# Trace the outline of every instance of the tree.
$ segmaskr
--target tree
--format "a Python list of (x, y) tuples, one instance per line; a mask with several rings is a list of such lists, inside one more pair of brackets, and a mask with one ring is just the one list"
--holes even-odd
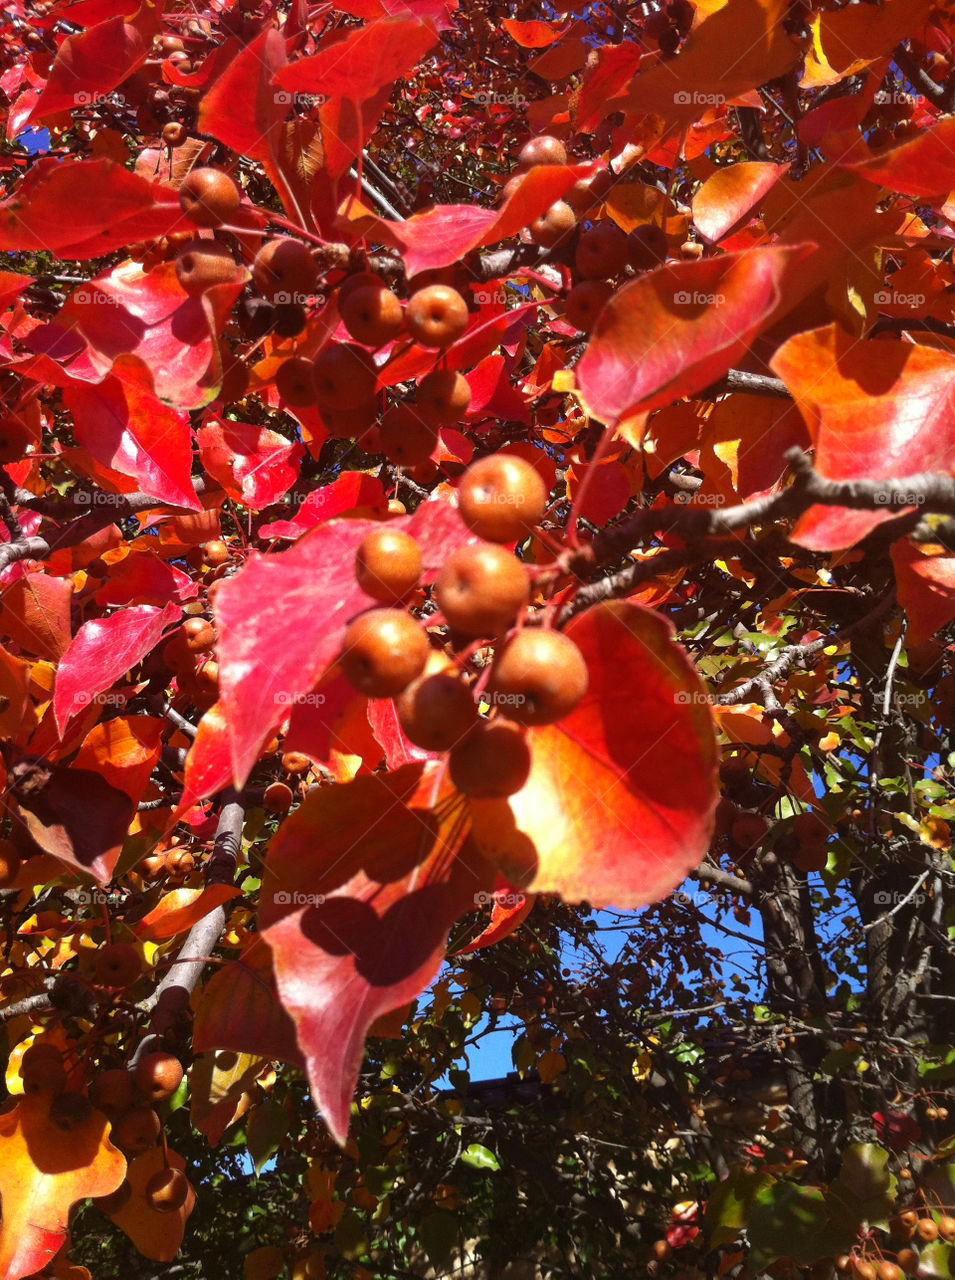
[[(951, 258), (955, 85), (952, 12), (926, 1), (514, 6), (430, 0), (192, 5), (10, 0), (2, 33), (0, 560), (3, 965), (0, 990), (7, 1098), (0, 1115), (0, 1275), (23, 1276), (564, 1276), (952, 1278), (955, 1232), (952, 817), (955, 813), (955, 323)], [(500, 1026), (514, 1028), (515, 1080), (475, 1084), (469, 1056)]]

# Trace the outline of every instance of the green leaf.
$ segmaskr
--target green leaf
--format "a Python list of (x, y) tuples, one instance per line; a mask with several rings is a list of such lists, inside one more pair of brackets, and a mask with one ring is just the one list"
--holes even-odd
[(853, 1238), (833, 1225), (822, 1189), (818, 1187), (801, 1187), (791, 1183), (778, 1182), (757, 1194), (750, 1213), (748, 1235), (752, 1251), (752, 1263), (755, 1268), (763, 1269), (778, 1259), (787, 1258), (806, 1266), (848, 1248)]
[(249, 1118), (246, 1137), (248, 1149), (257, 1173), (261, 1173), (263, 1167), (275, 1152), (287, 1130), (287, 1117), (284, 1108), (272, 1099), (267, 1099), (256, 1107)]
[(876, 1144), (861, 1143), (850, 1146), (843, 1155), (841, 1171), (838, 1177), (830, 1186), (827, 1198), (832, 1219), (843, 1230), (855, 1235), (863, 1222), (875, 1225), (886, 1225), (896, 1198), (897, 1181), (888, 1170), (889, 1152)]
[(418, 1228), (419, 1239), (432, 1264), (436, 1268), (441, 1267), (449, 1260), (451, 1253), (458, 1241), (459, 1229), (457, 1214), (439, 1210), (425, 1217)]
[(773, 1179), (767, 1174), (736, 1167), (725, 1180), (715, 1187), (708, 1198), (705, 1219), (711, 1245), (714, 1248), (733, 1241), (747, 1225), (751, 1206), (756, 1195), (773, 1184)]
[(462, 1162), (475, 1169), (499, 1171), (501, 1166), (494, 1154), (486, 1147), (480, 1144), (472, 1143), (465, 1150), (460, 1157)]

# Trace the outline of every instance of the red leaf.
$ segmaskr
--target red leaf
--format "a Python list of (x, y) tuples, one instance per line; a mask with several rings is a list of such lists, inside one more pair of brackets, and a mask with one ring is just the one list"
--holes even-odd
[[(0, 587), (0, 626), (5, 637), (14, 640), (25, 652), (49, 660), (59, 658), (70, 644), (72, 583), (40, 573), (23, 574)], [(21, 569), (19, 565), (10, 568)]]
[(195, 1018), (193, 1028), (193, 1047), (196, 1052), (219, 1048), (300, 1064), (302, 1059), (296, 1040), (294, 1024), (279, 1001), (272, 970), (272, 954), (260, 937), (254, 936), (238, 959), (218, 970), (203, 986), (195, 999)]
[(198, 586), (187, 574), (166, 563), (149, 549), (139, 547), (132, 550), (117, 563), (111, 564), (108, 579), (95, 591), (94, 599), (100, 607), (140, 604), (163, 605), (172, 600), (182, 603), (198, 596)]
[(200, 718), (195, 737), (187, 755), (182, 797), (177, 812), (178, 817), (199, 800), (209, 797), (228, 785), (232, 775), (229, 731), (221, 706), (218, 702)]
[(891, 553), (896, 580), (898, 601), (906, 613), (908, 620), (907, 645), (913, 648), (923, 644), (955, 617), (955, 556), (944, 546), (933, 544), (916, 544), (907, 538), (892, 544)]
[(241, 890), (235, 886), (222, 884), (211, 884), (201, 888), (180, 888), (167, 893), (152, 910), (135, 925), (135, 932), (140, 939), (154, 942), (166, 940), (188, 930), (200, 919), (226, 902), (241, 895)]
[(109, 160), (60, 160), (41, 156), (18, 184), (13, 195), (0, 204), (0, 250), (27, 250), (55, 252), (60, 257), (77, 259), (96, 258), (140, 239), (156, 239), (186, 225), (174, 190), (157, 186)]
[(33, 282), (33, 277), (17, 272), (2, 270), (0, 274), (0, 310), (4, 309), (12, 301), (29, 285)]
[(454, 953), (456, 955), (465, 955), (494, 944), (511, 935), (529, 915), (536, 900), (534, 895), (526, 894), (510, 885), (496, 888), (493, 893), (483, 895), (485, 906), (490, 901), (492, 908), (490, 920), (479, 935), (467, 946)]
[(779, 248), (761, 248), (700, 261), (666, 264), (618, 290), (603, 309), (577, 370), (577, 383), (590, 412), (609, 424), (629, 414), (658, 408), (705, 388), (731, 368), (775, 311), (780, 301), (780, 276), (793, 262), (809, 254), (810, 245)]
[(639, 606), (621, 602), (597, 607), (574, 618), (566, 630), (582, 650), (590, 671), (590, 689), (577, 709), (555, 725), (532, 731), (533, 767), (528, 784), (508, 801), (471, 801), (474, 840), (510, 882), (530, 892), (554, 892), (569, 900), (631, 908), (658, 900), (677, 887), (707, 851), (718, 793), (716, 783), (717, 746), (708, 696), (686, 652), (672, 640), (673, 628), (660, 615)]
[(917, 135), (882, 153), (847, 166), (861, 177), (880, 186), (915, 197), (946, 195), (951, 190), (953, 182), (952, 156), (955, 149), (955, 117), (948, 116), (929, 129), (920, 130)]
[(102, 619), (91, 620), (81, 626), (58, 666), (53, 703), (56, 722), (61, 735), (72, 717), (80, 712), (124, 675), (160, 642), (164, 630), (181, 615), (179, 609), (171, 604), (162, 609), (144, 605), (127, 608)]
[[(816, 469), (831, 480), (900, 478), (925, 471), (951, 472), (955, 453), (955, 358), (948, 353), (894, 339), (858, 340), (834, 324), (791, 337), (777, 352), (770, 364), (792, 393), (813, 439)], [(831, 550), (850, 546), (897, 512), (891, 509), (879, 512), (813, 507), (801, 517), (790, 537), (801, 545), (814, 550)]]
[(60, 44), (45, 86), (27, 118), (20, 122), (21, 129), (57, 112), (72, 111), (89, 104), (113, 90), (145, 61), (153, 39), (160, 31), (156, 7), (148, 2), (140, 10), (137, 20), (126, 22), (122, 15), (113, 16), (84, 32), (69, 36)]
[(472, 906), (494, 876), (478, 856), (456, 857), (462, 836), (460, 807), (443, 805), (443, 824), (433, 811), (434, 772), (421, 765), (408, 765), (394, 774), (363, 777), (345, 785), (314, 790), (279, 830), (270, 847), (260, 901), (259, 930), (272, 951), (280, 1000), (294, 1021), (313, 1093), (330, 1131), (341, 1143), (347, 1135), (350, 1101), (358, 1077), (366, 1034), (375, 1019), (415, 997), (432, 980), (441, 964), (451, 923)]
[(300, 443), (292, 442), (270, 429), (253, 424), (214, 420), (205, 423), (197, 434), (201, 462), (209, 475), (219, 483), (228, 495), (253, 510), (259, 510), (281, 500), (298, 477), (299, 463), (305, 451)]
[(111, 785), (128, 796), (134, 804), (138, 804), (160, 755), (163, 722), (153, 717), (138, 715), (125, 717), (117, 716), (96, 725), (86, 737), (71, 766), (76, 769), (86, 769), (99, 774)]
[(741, 222), (788, 170), (790, 166), (756, 162), (743, 162), (717, 169), (697, 191), (692, 202), (694, 223), (704, 238), (712, 243), (717, 242)]
[(188, 416), (164, 405), (152, 390), (148, 371), (135, 356), (122, 356), (115, 362), (116, 373), (97, 385), (80, 382), (71, 383), (64, 391), (63, 402), (73, 418), (75, 436), (98, 462), (135, 479), (141, 491), (164, 502), (194, 510), (201, 509), (190, 478), (192, 455)]
[(540, 21), (522, 21), (506, 18), (501, 21), (501, 26), (516, 43), (525, 48), (541, 48), (549, 46), (559, 39), (566, 29), (566, 23), (551, 23)]
[(276, 72), (274, 81), (281, 89), (347, 99), (357, 102), (370, 98), (408, 74), (438, 41), (437, 31), (428, 23), (403, 16), (383, 18), (348, 30), (344, 38), (324, 41), (315, 54), (287, 65)]
[[(239, 573), (223, 583), (214, 603), (220, 637), (219, 654), (220, 700), (232, 739), (232, 764), (236, 785), (243, 785), (262, 745), (300, 697), (308, 692), (337, 657), (346, 624), (370, 603), (354, 579), (354, 554), (365, 533), (382, 526), (376, 521), (338, 520), (311, 531), (286, 552), (266, 556), (253, 554)], [(429, 568), (438, 568), (450, 549), (472, 538), (453, 508), (437, 500), (422, 505), (414, 515), (393, 520), (388, 525), (419, 537)]]
[(261, 527), (258, 532), (263, 539), (279, 538), (292, 540), (338, 515), (361, 508), (369, 508), (369, 514), (375, 511), (386, 512), (387, 500), (380, 480), (361, 472), (346, 472), (331, 484), (310, 492), (291, 520), (275, 521)]

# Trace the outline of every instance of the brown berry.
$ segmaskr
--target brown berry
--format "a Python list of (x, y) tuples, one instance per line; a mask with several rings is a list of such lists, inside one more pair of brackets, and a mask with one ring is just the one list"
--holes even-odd
[(379, 281), (374, 284), (366, 284), (350, 290), (344, 299), (339, 295), (339, 311), (342, 321), (350, 336), (357, 342), (367, 346), (378, 348), (395, 339), (404, 327), (404, 318), (401, 305), (395, 294)]
[(664, 1239), (659, 1239), (653, 1242), (652, 1249), (654, 1257), (659, 1261), (666, 1261), (672, 1256), (672, 1246)]
[(189, 1190), (189, 1183), (184, 1173), (178, 1169), (166, 1167), (159, 1170), (151, 1176), (146, 1185), (144, 1193), (149, 1206), (157, 1212), (173, 1212), (179, 1209), (185, 1204)]
[(526, 726), (549, 725), (570, 713), (585, 695), (588, 685), (588, 669), (579, 648), (568, 636), (551, 629), (533, 628), (523, 630), (509, 640), (497, 656), (488, 686), (488, 697), (492, 706), (502, 714)]
[(932, 1218), (928, 1217), (922, 1217), (919, 1221), (916, 1227), (915, 1232), (918, 1238), (924, 1243), (932, 1243), (938, 1238), (939, 1232), (938, 1226)]
[(131, 1074), (123, 1068), (113, 1068), (99, 1073), (91, 1082), (88, 1093), (91, 1103), (99, 1109), (121, 1112), (130, 1108), (134, 1101), (134, 1082)]
[(578, 179), (563, 198), (581, 216), (591, 212), (605, 197), (613, 184), (613, 176), (608, 169), (598, 169), (591, 177)]
[(377, 415), (377, 405), (375, 400), (371, 399), (352, 409), (330, 409), (326, 408), (322, 410), (322, 421), (331, 436), (337, 438), (363, 439), (375, 426)]
[(468, 322), (468, 310), (464, 299), (456, 289), (446, 285), (434, 284), (419, 290), (410, 297), (405, 314), (405, 322), (409, 335), (422, 346), (441, 349), (450, 346), (463, 334)]
[(356, 409), (372, 400), (375, 393), (377, 375), (374, 363), (363, 348), (352, 344), (330, 343), (315, 358), (313, 369), (315, 400), (320, 410)]
[(572, 233), (576, 226), (577, 219), (574, 211), (569, 204), (559, 199), (529, 225), (528, 230), (532, 240), (542, 248), (552, 248)]
[(582, 235), (578, 243), (575, 261), (577, 271), (586, 278), (606, 279), (616, 277), (627, 264), (628, 254), (627, 237), (619, 227), (610, 222), (600, 222)]
[(52, 1043), (45, 1041), (35, 1041), (25, 1050), (20, 1063), (20, 1075), (23, 1086), (24, 1093), (28, 1095), (56, 1095), (62, 1091), (66, 1083), (66, 1073), (63, 1065), (61, 1051)]
[(303, 357), (289, 357), (280, 364), (275, 374), (275, 387), (281, 399), (293, 407), (304, 407), (314, 404), (316, 399), (313, 375), (313, 362)]
[(531, 752), (522, 729), (510, 721), (481, 722), (460, 742), (452, 748), (448, 760), (450, 778), (457, 789), (463, 793), (478, 798), (506, 797), (522, 789), (529, 777), (531, 766)]
[(196, 225), (202, 227), (216, 227), (230, 220), (240, 208), (240, 192), (233, 180), (223, 171), (212, 168), (198, 168), (192, 170), (185, 178), (179, 190), (179, 201), (184, 214)]
[(287, 773), (294, 776), (300, 775), (307, 772), (311, 767), (311, 760), (307, 755), (297, 752), (287, 752), (282, 755), (281, 762), (283, 770)]
[(917, 1275), (920, 1261), (918, 1253), (912, 1249), (906, 1248), (898, 1251), (896, 1255), (897, 1266), (907, 1275)]
[(227, 544), (220, 539), (213, 539), (201, 545), (203, 564), (212, 567), (219, 567), (229, 562), (231, 555)]
[(388, 409), (382, 417), (379, 429), (379, 447), (383, 455), (390, 461), (399, 466), (410, 467), (426, 462), (437, 444), (437, 428), (432, 424), (427, 423), (415, 409), (406, 404), (397, 404)]
[(106, 986), (120, 988), (129, 986), (142, 975), (142, 962), (141, 957), (135, 946), (129, 943), (112, 943), (99, 950), (94, 958), (94, 971), (97, 983)]
[(612, 286), (606, 281), (593, 279), (582, 281), (571, 289), (566, 300), (564, 318), (578, 330), (587, 333), (591, 332), (601, 312), (614, 291)]
[(191, 296), (199, 296), (209, 288), (235, 279), (237, 270), (236, 265), (227, 247), (218, 241), (210, 240), (193, 240), (178, 253), (174, 264), (177, 278), (184, 291)]
[(276, 813), (285, 813), (290, 809), (293, 799), (293, 793), (290, 787), (285, 783), (276, 781), (269, 785), (265, 790), (263, 797), (263, 806), (268, 811)]
[(171, 1054), (162, 1052), (156, 1052), (145, 1055), (136, 1065), (134, 1071), (134, 1082), (141, 1094), (151, 1102), (159, 1102), (171, 1096), (178, 1089), (183, 1077), (183, 1068), (178, 1058)]
[(287, 236), (266, 241), (258, 250), (251, 270), (254, 284), (262, 295), (272, 301), (281, 304), (297, 302), (301, 303), (313, 293), (318, 277), (318, 269), (312, 253), (302, 241)]
[(766, 821), (761, 815), (753, 813), (741, 813), (732, 826), (730, 835), (734, 843), (742, 849), (746, 850), (760, 843), (766, 836), (768, 832), (768, 825)]
[(459, 422), (467, 411), (471, 401), (471, 390), (468, 381), (460, 372), (444, 369), (435, 369), (420, 380), (417, 389), (415, 407), (420, 416), (430, 425), (443, 426)]
[(495, 545), (479, 545), (458, 549), (450, 555), (436, 577), (434, 592), (439, 607), (451, 628), (468, 636), (499, 635), (508, 629), (529, 600), (530, 590), (529, 581), (523, 565), (510, 553)]
[(429, 645), (424, 630), (404, 611), (397, 609), (376, 609), (359, 616), (347, 628), (343, 641), (340, 663), (347, 680), (358, 691), (370, 697), (395, 697), (423, 672), (428, 657)]
[(955, 1217), (944, 1215), (938, 1219), (938, 1232), (941, 1239), (947, 1243), (951, 1243), (955, 1242)]
[(523, 170), (539, 164), (562, 165), (567, 164), (567, 152), (563, 143), (555, 137), (550, 135), (540, 135), (532, 138), (522, 146), (518, 156), (518, 167)]
[(542, 519), (546, 506), (548, 494), (543, 480), (531, 464), (517, 455), (498, 453), (481, 459), (470, 466), (461, 479), (458, 495), (460, 514), (465, 524), (480, 537), (492, 542), (505, 543), (522, 540)]
[(112, 1131), (112, 1138), (127, 1154), (136, 1155), (144, 1153), (156, 1144), (161, 1128), (158, 1114), (149, 1106), (139, 1106), (123, 1113), (118, 1119)]
[(213, 648), (216, 638), (215, 630), (209, 621), (201, 617), (191, 617), (183, 624), (182, 631), (185, 646), (191, 653), (198, 653), (207, 651)]
[(438, 672), (416, 680), (396, 698), (395, 703), (401, 727), (410, 741), (425, 750), (436, 752), (447, 751), (460, 741), (477, 722), (478, 714), (474, 699), (468, 685), (457, 675), (451, 672)]
[(164, 144), (171, 148), (176, 148), (181, 146), (185, 141), (188, 135), (185, 125), (180, 122), (172, 121), (165, 125), (162, 131), (162, 139)]
[(361, 542), (356, 552), (355, 567), (356, 580), (363, 591), (374, 599), (386, 603), (396, 603), (404, 599), (418, 583), (422, 569), (422, 555), (420, 547), (413, 537), (403, 532), (386, 528), (371, 531)]
[(877, 1266), (876, 1270), (877, 1280), (902, 1280), (903, 1272), (899, 1266), (887, 1260), (882, 1260)]

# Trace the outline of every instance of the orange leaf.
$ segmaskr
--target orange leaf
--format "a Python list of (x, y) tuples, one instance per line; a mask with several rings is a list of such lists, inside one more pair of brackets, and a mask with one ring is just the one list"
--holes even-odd
[(178, 1210), (161, 1212), (152, 1208), (145, 1196), (145, 1190), (150, 1178), (167, 1164), (171, 1168), (185, 1170), (185, 1160), (177, 1153), (157, 1145), (130, 1163), (127, 1174), (132, 1194), (123, 1206), (112, 1216), (112, 1220), (129, 1238), (144, 1257), (161, 1262), (171, 1261), (176, 1255), (181, 1245), (186, 1222), (194, 1207), (195, 1194), (190, 1184), (185, 1202)]
[(890, 549), (895, 572), (899, 604), (904, 608), (909, 622), (907, 643), (911, 648), (923, 644), (942, 627), (955, 618), (955, 557), (947, 547), (935, 544), (918, 544), (906, 539), (894, 543)]
[[(2, 1201), (2, 1222), (0, 1226), (0, 1275), (6, 1280), (17, 1280), (43, 1268), (65, 1240), (70, 1206), (86, 1197), (108, 1195), (120, 1185), (126, 1171), (125, 1157), (108, 1141), (108, 1119), (94, 1108), (83, 1118), (61, 1125), (50, 1119), (50, 1100), (41, 1096), (24, 1096), (12, 1110), (0, 1116), (0, 1197)], [(78, 1106), (86, 1101), (77, 1095), (64, 1093), (63, 1098), (75, 1099)]]
[(142, 940), (161, 941), (186, 931), (200, 919), (225, 902), (241, 895), (241, 890), (234, 886), (222, 884), (214, 884), (201, 888), (182, 888), (174, 890), (164, 896), (154, 909), (145, 916), (136, 926), (136, 933)]

